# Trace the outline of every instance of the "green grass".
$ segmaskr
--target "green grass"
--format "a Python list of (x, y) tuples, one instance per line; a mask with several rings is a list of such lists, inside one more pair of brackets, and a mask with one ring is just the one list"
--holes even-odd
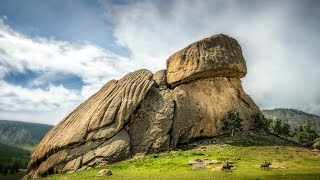
[[(301, 147), (285, 146), (263, 145), (242, 146), (240, 145), (209, 145), (207, 146), (199, 146), (197, 149), (172, 151), (155, 155), (150, 155), (136, 159), (120, 162), (103, 167), (90, 169), (69, 174), (53, 175), (43, 178), (46, 179), (57, 179), (70, 180), (75, 179), (79, 180), (84, 179), (86, 180), (91, 179), (136, 179), (140, 180), (159, 179), (320, 179), (320, 153)], [(214, 165), (210, 166), (203, 170), (193, 170), (187, 165), (188, 161), (195, 158), (206, 158), (223, 161), (228, 160), (234, 161), (235, 169), (230, 172), (221, 171), (221, 164)], [(112, 169), (113, 175), (109, 177), (96, 177), (98, 171), (105, 168)], [(266, 160), (272, 162), (271, 168), (267, 170), (260, 169), (260, 164)]]
[(34, 149), (38, 146), (36, 145), (24, 145), (20, 146), (17, 147), (21, 147), (19, 148), (26, 150), (30, 152), (32, 152), (34, 150), (36, 150)]

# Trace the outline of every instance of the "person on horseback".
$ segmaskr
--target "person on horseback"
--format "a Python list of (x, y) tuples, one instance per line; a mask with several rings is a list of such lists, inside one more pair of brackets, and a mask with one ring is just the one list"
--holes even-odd
[(266, 169), (270, 169), (269, 168), (271, 164), (272, 163), (268, 162), (265, 160), (266, 161), (262, 164), (261, 164), (260, 168)]
[(231, 165), (228, 161), (224, 163), (223, 164), (222, 170), (231, 170), (232, 166), (233, 167), (235, 166)]

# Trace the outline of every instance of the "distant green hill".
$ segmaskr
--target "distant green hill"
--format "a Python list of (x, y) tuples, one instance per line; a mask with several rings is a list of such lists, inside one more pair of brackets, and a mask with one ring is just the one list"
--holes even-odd
[(0, 120), (0, 142), (4, 143), (5, 144), (17, 146), (24, 146), (28, 147), (33, 146), (39, 143), (41, 140), (46, 134), (53, 126), (44, 124), (32, 123), (25, 122), (15, 121)]
[(43, 124), (33, 123), (14, 121), (0, 120), (0, 179), (19, 179), (23, 176), (24, 172), (17, 173), (19, 169), (26, 169), (29, 159), (31, 152), (34, 148), (42, 139), (45, 135), (53, 126)]
[(285, 123), (289, 124), (292, 128), (296, 128), (303, 124), (305, 124), (309, 125), (319, 133), (320, 133), (320, 117), (316, 115), (306, 113), (302, 111), (293, 109), (277, 108), (273, 110), (262, 110), (262, 112), (266, 118), (271, 119), (277, 118), (281, 120), (284, 124)]
[(27, 162), (30, 155), (30, 151), (25, 150), (17, 147), (8, 145), (1, 143), (0, 144), (0, 164), (9, 164), (14, 162), (15, 161), (19, 161), (24, 162), (25, 166)]
[(30, 151), (25, 150), (17, 147), (8, 145), (1, 143), (0, 144), (0, 179), (19, 179), (23, 176), (24, 172), (19, 172), (19, 169), (26, 169), (28, 161), (29, 161)]

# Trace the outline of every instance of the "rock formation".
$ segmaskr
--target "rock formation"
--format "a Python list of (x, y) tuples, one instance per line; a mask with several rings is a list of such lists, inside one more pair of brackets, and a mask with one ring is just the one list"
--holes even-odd
[(172, 55), (167, 61), (167, 79), (168, 83), (174, 86), (178, 84), (184, 83), (192, 80), (209, 77), (229, 77), (240, 78), (245, 76), (247, 72), (246, 64), (244, 59), (242, 55), (242, 51), (240, 46), (236, 40), (228, 36), (221, 34), (209, 37), (194, 43), (179, 51)]
[(51, 130), (44, 138), (32, 154), (28, 169), (28, 176), (33, 178), (55, 173), (61, 173), (72, 172), (85, 169), (89, 167), (107, 164), (129, 158), (139, 153), (156, 153), (176, 148), (180, 144), (187, 143), (197, 138), (212, 137), (226, 133), (222, 129), (222, 124), (228, 112), (232, 111), (238, 112), (243, 120), (244, 130), (252, 128), (252, 116), (261, 112), (255, 104), (242, 88), (240, 78), (246, 76), (246, 66), (240, 46), (236, 40), (225, 35), (220, 34), (196, 42), (172, 55), (167, 61), (167, 68), (153, 74), (147, 70), (139, 70), (128, 74), (119, 80), (111, 80), (96, 93), (78, 107)]
[(315, 139), (313, 144), (312, 147), (313, 148), (319, 150), (320, 150), (320, 138), (316, 138), (318, 139)]

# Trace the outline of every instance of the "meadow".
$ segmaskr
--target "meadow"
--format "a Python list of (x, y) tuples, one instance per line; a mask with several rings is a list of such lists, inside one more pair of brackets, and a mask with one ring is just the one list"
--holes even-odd
[[(92, 179), (111, 179), (115, 180), (122, 179), (142, 180), (159, 179), (165, 180), (184, 179), (320, 179), (320, 153), (307, 148), (283, 143), (279, 139), (273, 140), (269, 138), (253, 137), (242, 139), (245, 137), (238, 137), (242, 142), (234, 140), (225, 140), (218, 143), (206, 143), (200, 144), (193, 148), (186, 148), (158, 154), (153, 154), (145, 156), (135, 157), (132, 159), (112, 164), (102, 167), (98, 167), (86, 170), (68, 174), (51, 175), (42, 179), (64, 180), (81, 179), (85, 180)], [(188, 162), (194, 158), (203, 159), (209, 159), (219, 161), (222, 163), (209, 165), (205, 169), (197, 170), (193, 170)], [(97, 177), (96, 174), (102, 169), (112, 169), (113, 175), (109, 177)], [(223, 161), (232, 161), (235, 167), (230, 171), (221, 171)], [(266, 160), (272, 163), (270, 169), (261, 169), (260, 166)]]

